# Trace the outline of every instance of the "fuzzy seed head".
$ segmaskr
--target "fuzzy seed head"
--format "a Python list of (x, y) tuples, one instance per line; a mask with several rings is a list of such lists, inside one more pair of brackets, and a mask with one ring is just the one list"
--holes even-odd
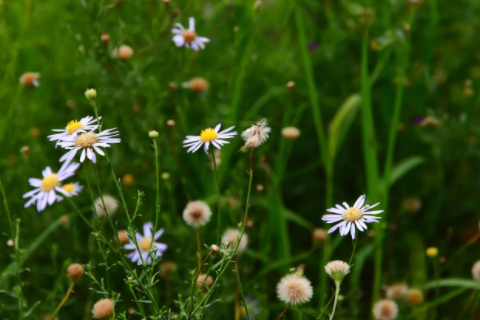
[(173, 119), (169, 119), (168, 121), (167, 119), (167, 126), (171, 127), (175, 126), (175, 121)]
[(282, 132), (281, 132), (284, 137), (291, 140), (297, 139), (300, 135), (300, 133), (301, 133), (299, 129), (295, 127), (286, 127), (282, 129)]
[(253, 125), (242, 133), (242, 137), (246, 142), (243, 148), (255, 148), (259, 146), (265, 142), (268, 138), (272, 128), (269, 127), (266, 119), (260, 119), (257, 123)]
[[(105, 195), (104, 194), (103, 199), (107, 211), (110, 216), (111, 216), (115, 213), (118, 208), (118, 204), (113, 196)], [(101, 198), (97, 198), (94, 203), (97, 212), (99, 216), (102, 216), (106, 214), (106, 213), (103, 207), (103, 203)]]
[(388, 287), (386, 291), (386, 297), (390, 299), (400, 299), (405, 298), (405, 297), (407, 293), (408, 289), (407, 285), (402, 283), (398, 283), (400, 284), (395, 284)]
[(201, 201), (192, 201), (188, 203), (183, 212), (183, 218), (187, 224), (195, 228), (202, 226), (209, 222), (210, 218), (212, 214), (210, 207), (205, 202)]
[(347, 273), (348, 274), (350, 271), (350, 267), (346, 262), (338, 260), (336, 260), (328, 263), (325, 267), (326, 273), (336, 282), (341, 282)]
[(309, 301), (313, 294), (313, 289), (309, 280), (304, 277), (297, 274), (289, 274), (281, 279), (277, 286), (277, 294), (279, 299), (285, 303), (295, 305), (304, 303)]
[[(232, 249), (236, 247), (237, 243), (237, 237), (239, 236), (240, 232), (236, 229), (227, 229), (222, 236), (221, 242), (224, 244), (228, 242), (230, 246), (226, 247)], [(246, 248), (248, 244), (248, 236), (244, 233), (243, 236), (238, 247), (237, 252), (238, 253), (239, 253), (246, 249)]]
[(75, 147), (78, 147), (84, 149), (92, 148), (94, 144), (98, 142), (98, 138), (96, 134), (92, 132), (88, 132), (80, 135), (76, 137), (74, 141), (75, 145)]
[(92, 100), (96, 98), (97, 94), (96, 89), (90, 88), (92, 89), (88, 89), (85, 91), (85, 95), (87, 99)]
[(126, 45), (122, 45), (119, 47), (114, 49), (112, 55), (114, 55), (112, 56), (121, 60), (128, 60), (133, 54), (133, 50), (130, 46)]
[(313, 230), (313, 238), (315, 241), (322, 242), (326, 240), (328, 235), (326, 230), (325, 229), (317, 228)]
[(38, 79), (40, 78), (40, 74), (39, 73), (29, 72), (25, 72), (20, 78), (20, 84), (26, 87), (29, 87), (34, 86), (38, 87), (39, 85)]
[(6, 244), (7, 244), (8, 247), (13, 248), (14, 246), (14, 241), (11, 239), (9, 239)]
[(190, 80), (187, 85), (192, 91), (198, 92), (202, 92), (206, 91), (209, 87), (209, 84), (207, 80), (201, 77), (195, 77)]
[(129, 243), (129, 239), (127, 233), (127, 231), (125, 230), (120, 230), (118, 233), (118, 240), (123, 244)]
[(96, 302), (93, 307), (92, 312), (93, 316), (98, 319), (113, 319), (115, 314), (114, 305), (114, 304), (113, 300), (106, 298), (105, 298)]
[(287, 88), (292, 89), (295, 87), (295, 82), (291, 81), (290, 80), (287, 84)]
[(480, 281), (480, 260), (476, 261), (472, 267), (472, 271), (471, 269), (473, 279)]
[(373, 312), (374, 318), (377, 320), (393, 320), (397, 318), (398, 314), (398, 307), (396, 303), (392, 300), (384, 299), (386, 300), (380, 300), (374, 305)]
[(109, 34), (105, 33), (102, 33), (101, 36), (101, 41), (105, 44), (106, 44), (110, 41), (110, 37)]
[(201, 282), (205, 282), (209, 288), (213, 283), (213, 279), (209, 274), (208, 276), (205, 274), (201, 274), (198, 276), (197, 283), (197, 287), (201, 287), (205, 288), (205, 285)]
[(25, 157), (28, 157), (30, 152), (30, 150), (29, 146), (24, 146), (20, 149), (22, 153)]
[(84, 273), (84, 267), (80, 264), (76, 263), (72, 263), (67, 269), (67, 277), (71, 278), (72, 279), (79, 279)]
[(149, 132), (149, 136), (151, 139), (155, 139), (158, 138), (159, 134), (157, 131), (153, 130), (152, 130), (150, 131)]
[(412, 306), (418, 305), (424, 301), (424, 296), (422, 291), (418, 289), (409, 289), (406, 295), (406, 299), (408, 303)]

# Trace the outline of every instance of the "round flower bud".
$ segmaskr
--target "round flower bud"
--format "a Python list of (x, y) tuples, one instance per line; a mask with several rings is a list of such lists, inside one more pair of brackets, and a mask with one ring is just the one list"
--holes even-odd
[(109, 34), (102, 32), (101, 37), (101, 41), (105, 44), (106, 44), (110, 41), (110, 37)]
[(20, 149), (22, 153), (26, 158), (28, 158), (30, 151), (30, 150), (29, 146), (24, 146)]
[(214, 252), (218, 252), (220, 249), (217, 245), (213, 244), (211, 246), (211, 251)]
[(85, 95), (87, 99), (92, 100), (96, 98), (97, 94), (96, 89), (90, 88), (92, 89), (88, 89), (85, 91)]
[(186, 88), (190, 88), (193, 91), (198, 92), (202, 92), (206, 91), (209, 87), (209, 84), (207, 80), (201, 77), (196, 77), (194, 78), (193, 78), (188, 82), (182, 84), (182, 87)]
[(296, 139), (300, 136), (300, 132), (301, 133), (299, 129), (295, 127), (286, 127), (282, 129), (281, 134), (286, 138), (292, 140)]
[(427, 255), (428, 256), (432, 258), (437, 256), (438, 254), (438, 248), (434, 247), (430, 247), (426, 249), (426, 253)]
[(328, 235), (326, 231), (326, 230), (319, 228), (315, 228), (313, 232), (313, 239), (318, 242), (322, 242), (325, 241)]
[(406, 295), (406, 299), (408, 303), (412, 306), (418, 305), (419, 304), (423, 302), (424, 298), (423, 292), (421, 290), (417, 289), (409, 289)]
[(205, 285), (201, 282), (204, 282), (210, 288), (213, 283), (213, 279), (209, 274), (208, 276), (205, 274), (200, 274), (197, 279), (197, 284), (196, 284), (198, 288), (202, 287), (205, 288)]
[(386, 299), (384, 300), (379, 300), (374, 306), (373, 311), (374, 319), (379, 320), (393, 320), (397, 318), (398, 312), (398, 307), (396, 303), (392, 300), (388, 300)]
[(21, 85), (26, 86), (24, 87), (29, 87), (33, 86), (37, 87), (40, 85), (38, 81), (39, 77), (40, 79), (40, 74), (38, 73), (30, 72), (26, 72), (21, 76), (19, 81)]
[(287, 88), (292, 89), (294, 88), (296, 84), (294, 83), (296, 82), (290, 81), (287, 83)]
[(167, 120), (167, 125), (168, 127), (172, 127), (175, 126), (175, 121), (171, 119)]
[(150, 130), (148, 134), (151, 139), (155, 139), (158, 138), (159, 134), (157, 131), (153, 130)]
[(133, 186), (135, 182), (135, 180), (132, 174), (125, 174), (122, 178), (122, 184), (128, 187)]
[(129, 239), (127, 233), (127, 231), (125, 230), (120, 230), (118, 233), (118, 240), (122, 243), (124, 244), (129, 243)]
[[(472, 267), (472, 271), (471, 269), (473, 279), (480, 281), (480, 260), (477, 260)], [(10, 239), (9, 241), (11, 241)]]
[(114, 49), (112, 53), (113, 57), (122, 60), (128, 60), (133, 54), (133, 50), (130, 46), (126, 45), (122, 45), (119, 47)]
[(161, 178), (165, 180), (168, 180), (170, 178), (170, 174), (168, 172), (164, 172), (161, 174)]
[(258, 192), (262, 192), (264, 190), (264, 186), (260, 184), (258, 185), (256, 185), (256, 191)]
[(277, 286), (277, 294), (280, 300), (287, 304), (295, 305), (304, 303), (309, 301), (313, 294), (313, 289), (310, 281), (306, 278), (300, 275), (296, 274), (289, 274), (281, 279)]
[(74, 280), (79, 279), (84, 273), (84, 267), (80, 264), (76, 263), (72, 263), (67, 269), (67, 277), (68, 277)]
[(350, 266), (345, 262), (339, 260), (335, 260), (328, 263), (325, 267), (326, 273), (336, 282), (341, 282), (347, 273), (348, 274), (350, 271)]
[(106, 320), (110, 320), (115, 318), (115, 315), (114, 304), (113, 300), (106, 298), (105, 298), (96, 302), (93, 307), (92, 312), (93, 316), (98, 319)]
[(401, 283), (399, 284), (395, 284), (388, 287), (386, 293), (386, 297), (390, 299), (399, 299), (404, 298), (407, 293), (408, 288), (406, 284)]
[(11, 239), (9, 239), (6, 243), (8, 247), (13, 248), (14, 246), (14, 241)]

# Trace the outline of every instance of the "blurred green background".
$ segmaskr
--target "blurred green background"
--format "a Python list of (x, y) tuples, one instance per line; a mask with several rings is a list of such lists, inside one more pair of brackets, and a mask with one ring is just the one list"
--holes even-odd
[[(170, 173), (170, 178), (161, 180), (161, 227), (167, 229), (162, 239), (169, 247), (163, 259), (178, 264), (173, 280), (173, 299), (189, 293), (188, 270), (196, 267), (195, 234), (180, 217), (189, 198), (206, 200), (214, 210), (215, 181), (210, 158), (202, 150), (190, 155), (181, 147), (184, 137), (221, 123), (243, 131), (258, 118), (265, 117), (273, 129), (269, 141), (255, 151), (254, 184), (265, 187), (253, 193), (248, 250), (238, 258), (244, 291), (260, 303), (258, 319), (276, 319), (284, 306), (275, 297), (276, 282), (291, 268), (302, 264), (315, 289), (314, 299), (303, 308), (306, 318), (316, 318), (333, 283), (324, 276), (323, 265), (331, 259), (348, 260), (352, 251), (350, 240), (334, 232), (326, 243), (312, 241), (313, 228), (329, 228), (321, 219), (327, 207), (346, 201), (352, 204), (358, 196), (367, 192), (367, 203), (381, 202), (385, 215), (371, 233), (359, 233), (353, 271), (341, 289), (345, 297), (336, 314), (337, 319), (365, 319), (371, 315), (371, 303), (383, 295), (383, 286), (398, 282), (422, 289), (434, 279), (433, 261), (425, 256), (425, 247), (439, 247), (440, 278), (471, 278), (471, 266), (479, 257), (475, 238), (478, 233), (479, 153), (478, 149), (480, 92), (480, 2), (474, 0), (376, 1), (169, 1), (148, 0), (102, 1), (2, 1), (0, 7), (0, 173), (12, 214), (21, 219), (20, 246), (26, 250), (22, 280), (28, 305), (43, 301), (29, 317), (39, 319), (53, 310), (65, 292), (64, 269), (71, 262), (99, 264), (100, 258), (89, 230), (64, 200), (39, 213), (32, 206), (24, 210), (22, 195), (30, 190), (27, 178), (38, 177), (47, 165), (58, 171), (64, 151), (46, 138), (55, 129), (94, 113), (83, 93), (88, 88), (97, 88), (97, 102), (104, 128), (118, 128), (123, 143), (108, 149), (117, 176), (133, 175), (134, 183), (124, 183), (124, 193), (132, 211), (138, 189), (146, 193), (137, 227), (155, 218), (155, 161), (148, 130), (159, 130), (160, 171)], [(249, 155), (241, 150), (242, 142), (238, 137), (221, 149), (219, 171), (223, 228), (235, 227), (243, 213), (248, 182)], [(465, 319), (475, 319), (480, 299), (477, 288), (462, 291), (437, 306), (437, 318), (431, 307), (401, 307), (401, 319), (456, 319), (462, 311)], [(197, 33), (211, 40), (201, 52), (175, 47), (170, 30), (177, 21), (187, 27), (190, 15), (196, 18)], [(85, 277), (60, 314), (75, 319), (89, 319), (92, 303), (97, 299)], [(9, 270), (12, 260), (5, 209), (0, 208), (0, 289), (10, 291), (15, 281)], [(217, 294), (223, 301), (207, 314), (214, 319), (233, 317), (233, 274), (226, 276)], [(112, 268), (113, 290), (123, 294), (119, 312), (132, 306), (121, 268)], [(104, 157), (98, 157), (98, 168), (104, 193), (118, 196)], [(16, 318), (14, 298), (0, 293), (0, 316), (4, 319)], [(207, 79), (210, 88), (201, 94), (181, 86), (195, 76)], [(23, 87), (18, 80), (24, 72), (40, 72), (39, 87)], [(161, 303), (176, 309), (162, 279), (155, 289)], [(135, 51), (129, 60), (118, 60), (111, 53), (119, 45), (128, 45)], [(203, 243), (215, 242), (215, 219), (201, 229)], [(281, 136), (282, 127), (296, 126), (302, 131), (299, 139), (289, 140)], [(91, 203), (85, 190), (74, 201), (90, 217)], [(438, 301), (432, 289), (425, 289), (426, 301)], [(79, 169), (76, 178), (83, 186), (87, 182)], [(440, 288), (440, 297), (458, 289)], [(65, 214), (71, 215), (68, 225), (58, 220)], [(101, 41), (102, 32), (111, 36), (108, 44)], [(27, 157), (20, 150), (24, 145), (31, 148)], [(126, 227), (121, 215), (116, 217), (120, 227)], [(102, 267), (95, 268), (99, 278), (105, 273)], [(175, 126), (168, 128), (168, 119), (175, 119)], [(295, 82), (295, 88), (286, 88), (289, 81)]]

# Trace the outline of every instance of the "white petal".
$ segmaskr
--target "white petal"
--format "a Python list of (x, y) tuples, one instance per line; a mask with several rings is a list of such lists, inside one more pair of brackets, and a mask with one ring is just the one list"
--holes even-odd
[(376, 211), (372, 211), (370, 212), (368, 211), (363, 213), (367, 215), (370, 214), (374, 215), (377, 214), (384, 212), (384, 210), (380, 210)]
[(48, 194), (44, 193), (41, 193), (40, 196), (37, 201), (37, 211), (40, 212), (44, 210), (46, 206), (48, 197)]
[(360, 209), (363, 204), (365, 200), (365, 195), (361, 195), (356, 201), (354, 205), (354, 207)]
[(363, 227), (362, 227), (360, 222), (362, 221), (358, 220), (354, 222), (356, 223), (355, 224), (360, 231), (363, 231)]
[(183, 45), (184, 45), (185, 41), (184, 42), (184, 37), (182, 35), (178, 35), (178, 34), (173, 37), (173, 40), (177, 47), (179, 47)]
[(233, 127), (230, 127), (220, 132), (220, 134), (224, 134), (230, 131), (235, 128), (235, 126), (231, 126)]
[(343, 214), (345, 211), (346, 210), (342, 210), (334, 208), (329, 208), (331, 209), (327, 209), (326, 211), (339, 214)]
[(194, 17), (190, 17), (189, 20), (189, 30), (191, 31), (195, 31), (195, 21)]
[(208, 147), (209, 149), (210, 142), (206, 142), (205, 145), (204, 149), (207, 155), (208, 155)]
[(212, 141), (212, 145), (216, 147), (217, 149), (221, 149), (221, 146), (214, 141)]
[(355, 238), (355, 225), (356, 224), (352, 223), (351, 230), (351, 234), (353, 241)]
[(220, 123), (214, 128), (215, 132), (219, 133), (218, 132), (221, 127), (221, 124)]
[(347, 204), (349, 203), (344, 202), (342, 203), (347, 210), (351, 207)]
[(336, 222), (344, 219), (343, 218), (343, 217), (339, 215), (324, 215), (322, 218), (323, 221), (327, 221), (327, 223), (331, 223)]
[(344, 226), (346, 223), (346, 221), (342, 221), (344, 222), (341, 222), (335, 225), (331, 228), (329, 229), (327, 233), (331, 233), (333, 232), (340, 227)]
[(86, 149), (88, 159), (92, 160), (93, 158), (92, 153), (93, 153), (91, 149), (92, 148), (87, 148), (89, 149)]
[(164, 230), (165, 229), (160, 229), (160, 230), (156, 232), (154, 236), (154, 240), (156, 240), (163, 234)]
[(36, 178), (31, 178), (28, 180), (31, 186), (35, 187), (39, 187), (43, 184), (42, 183), (43, 180)]
[(148, 222), (144, 224), (143, 229), (143, 234), (145, 238), (148, 238), (152, 236), (152, 234), (151, 229), (153, 228), (153, 224), (152, 222)]

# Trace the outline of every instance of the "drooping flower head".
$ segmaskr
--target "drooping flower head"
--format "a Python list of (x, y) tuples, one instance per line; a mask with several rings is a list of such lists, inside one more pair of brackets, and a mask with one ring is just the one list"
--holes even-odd
[(281, 279), (277, 286), (277, 294), (280, 300), (287, 304), (298, 305), (309, 301), (313, 294), (313, 289), (309, 280), (303, 276), (296, 274), (289, 274)]
[(44, 179), (30, 178), (29, 182), (31, 186), (35, 187), (35, 189), (24, 194), (23, 198), (27, 198), (30, 197), (29, 201), (25, 204), (25, 208), (33, 204), (37, 203), (37, 211), (40, 212), (44, 210), (47, 204), (51, 205), (56, 201), (60, 201), (62, 198), (55, 193), (58, 192), (68, 197), (72, 196), (68, 191), (62, 188), (61, 182), (74, 175), (76, 170), (80, 165), (77, 163), (71, 163), (65, 162), (57, 173), (52, 172), (51, 168), (47, 167), (42, 173)]
[(397, 318), (398, 314), (398, 307), (396, 303), (392, 300), (387, 299), (383, 300), (379, 300), (374, 306), (373, 311), (374, 319), (377, 320), (393, 320)]
[(187, 224), (193, 227), (197, 228), (204, 225), (209, 222), (212, 213), (208, 204), (203, 201), (192, 201), (188, 203), (183, 212), (183, 218)]
[(187, 151), (188, 153), (197, 151), (204, 144), (204, 149), (207, 155), (210, 144), (214, 146), (219, 150), (224, 144), (228, 144), (229, 142), (223, 139), (233, 138), (238, 132), (228, 132), (235, 128), (235, 126), (233, 126), (220, 132), (219, 131), (221, 124), (218, 124), (214, 129), (210, 128), (201, 131), (201, 134), (198, 136), (187, 136), (183, 143), (183, 147), (190, 147)]
[(195, 30), (195, 20), (192, 16), (189, 19), (189, 28), (185, 29), (180, 23), (176, 23), (174, 28), (171, 30), (174, 35), (173, 40), (177, 47), (185, 46), (187, 48), (191, 48), (196, 51), (200, 49), (205, 49), (205, 43), (211, 41), (205, 37), (198, 36)]
[[(94, 117), (90, 116), (86, 116), (88, 117), (83, 118), (79, 121), (76, 120), (70, 121), (64, 129), (54, 129), (51, 131), (60, 132), (49, 136), (48, 135), (49, 141), (57, 141), (56, 146), (63, 141), (74, 141), (78, 134), (84, 133), (88, 131), (95, 130), (98, 128), (97, 121)], [(100, 115), (99, 120), (102, 119)]]
[(261, 119), (254, 124), (249, 128), (242, 133), (242, 137), (246, 142), (243, 148), (256, 148), (262, 144), (268, 139), (271, 128), (269, 127), (266, 119)]
[(136, 238), (140, 251), (139, 253), (134, 242), (130, 240), (128, 244), (124, 245), (124, 248), (128, 250), (134, 250), (126, 256), (131, 259), (132, 262), (137, 262), (137, 264), (142, 264), (142, 260), (148, 263), (148, 264), (152, 264), (152, 256), (149, 257), (149, 252), (153, 247), (157, 247), (156, 248), (155, 258), (161, 257), (163, 253), (167, 248), (167, 245), (163, 243), (155, 242), (163, 233), (165, 229), (161, 229), (154, 234), (152, 234), (153, 225), (152, 221), (144, 224), (143, 229), (143, 235), (137, 232), (136, 234)]
[(383, 212), (383, 210), (373, 211), (367, 211), (379, 204), (379, 203), (371, 206), (369, 205), (362, 206), (365, 200), (365, 195), (361, 195), (351, 208), (346, 202), (343, 202), (343, 207), (337, 204), (334, 208), (327, 209), (327, 211), (334, 214), (328, 214), (323, 216), (322, 219), (328, 223), (340, 222), (328, 230), (328, 233), (332, 233), (339, 228), (340, 234), (342, 237), (350, 232), (353, 240), (355, 237), (355, 229), (357, 228), (362, 232), (367, 229), (366, 223), (374, 222), (378, 223), (377, 219), (381, 217), (372, 216)]
[(112, 129), (105, 130), (99, 133), (95, 133), (94, 130), (87, 132), (77, 136), (73, 141), (64, 141), (57, 143), (65, 149), (71, 150), (61, 157), (60, 162), (65, 161), (70, 162), (75, 156), (78, 151), (82, 150), (80, 158), (80, 162), (84, 161), (86, 157), (94, 163), (96, 162), (96, 157), (95, 152), (103, 156), (106, 154), (99, 147), (110, 147), (110, 143), (120, 143), (121, 139), (114, 137), (118, 136), (118, 132), (114, 128)]

